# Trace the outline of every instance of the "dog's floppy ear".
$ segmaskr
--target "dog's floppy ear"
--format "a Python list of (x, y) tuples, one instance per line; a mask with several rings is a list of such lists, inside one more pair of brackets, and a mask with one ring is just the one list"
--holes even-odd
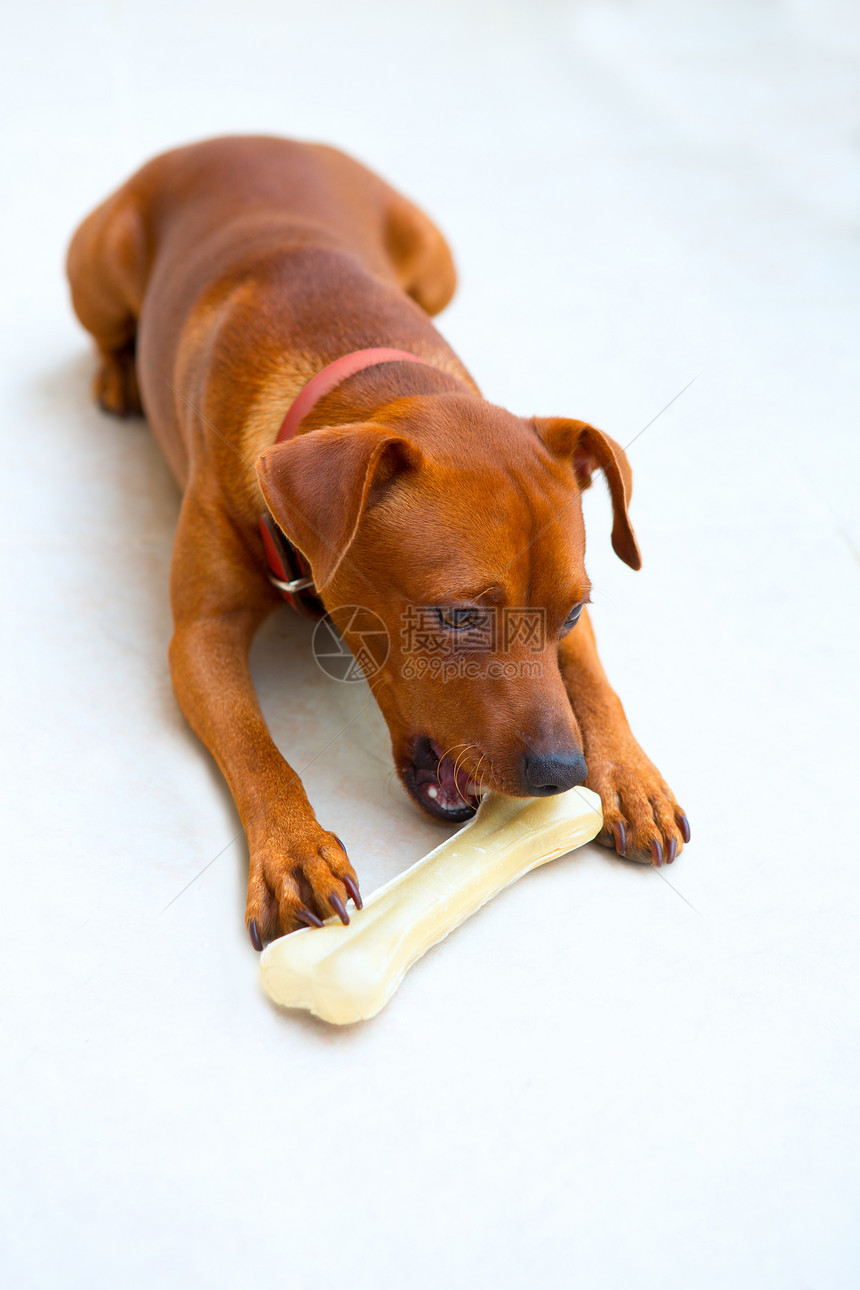
[(641, 556), (628, 512), (632, 491), (632, 470), (623, 448), (606, 434), (585, 422), (563, 418), (535, 418), (534, 423), (541, 438), (554, 455), (571, 460), (580, 489), (589, 488), (595, 469), (603, 469), (608, 483), (613, 510), (612, 545), (617, 555), (635, 571), (641, 567)]
[(330, 582), (354, 540), (362, 516), (368, 504), (396, 474), (420, 464), (421, 451), (400, 436), (375, 423), (359, 423), (316, 430), (274, 446), (262, 454), (255, 465), (264, 499), (282, 531), (310, 562), (316, 588), (320, 591)]

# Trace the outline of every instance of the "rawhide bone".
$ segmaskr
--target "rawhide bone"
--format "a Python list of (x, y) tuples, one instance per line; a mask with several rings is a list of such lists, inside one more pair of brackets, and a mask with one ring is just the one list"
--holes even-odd
[(593, 791), (580, 787), (546, 798), (510, 798), (488, 792), (474, 817), (462, 829), (366, 899), (363, 910), (352, 912), (349, 927), (332, 918), (321, 928), (304, 928), (270, 943), (261, 956), (262, 981), (269, 996), (280, 1005), (307, 1009), (329, 1023), (346, 1024), (373, 1017), (393, 995), (410, 965), (501, 890), (531, 870), (593, 839), (603, 826), (600, 799)]

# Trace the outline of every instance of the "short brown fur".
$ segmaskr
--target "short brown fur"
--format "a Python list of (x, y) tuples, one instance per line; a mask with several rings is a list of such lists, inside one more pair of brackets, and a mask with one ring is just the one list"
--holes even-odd
[[(175, 624), (169, 659), (179, 704), (226, 777), (247, 835), (250, 860), (246, 921), (256, 942), (343, 910), (357, 879), (340, 841), (319, 824), (298, 776), (274, 747), (248, 673), (253, 634), (281, 600), (269, 581), (257, 519), (267, 503), (282, 529), (308, 557), (327, 609), (364, 604), (386, 623), (393, 648), (372, 686), (389, 726), (396, 766), (407, 784), (416, 737), (428, 736), (443, 748), (466, 749), (461, 765), (488, 787), (522, 796), (525, 753), (585, 752), (589, 785), (603, 798), (606, 840), (636, 859), (674, 860), (690, 830), (670, 791), (634, 739), (599, 661), (587, 612), (562, 640), (559, 628), (572, 604), (589, 598), (579, 491), (604, 468), (614, 504), (613, 544), (621, 559), (638, 568), (639, 554), (628, 513), (632, 472), (621, 448), (595, 428), (570, 419), (527, 420), (489, 403), (429, 319), (451, 299), (456, 275), (446, 241), (426, 216), (364, 167), (331, 148), (263, 137), (218, 139), (169, 152), (151, 161), (83, 222), (69, 247), (68, 270), (75, 312), (96, 341), (100, 359), (94, 394), (105, 410), (123, 416), (144, 411), (183, 493), (169, 587)], [(446, 604), (477, 583), (487, 587), (487, 603), (541, 607), (549, 627), (537, 681), (404, 679), (400, 623), (407, 606)], [(311, 376), (343, 353), (381, 345), (408, 350), (434, 363), (379, 365), (349, 378), (317, 404), (294, 441), (273, 447), (286, 408)]]

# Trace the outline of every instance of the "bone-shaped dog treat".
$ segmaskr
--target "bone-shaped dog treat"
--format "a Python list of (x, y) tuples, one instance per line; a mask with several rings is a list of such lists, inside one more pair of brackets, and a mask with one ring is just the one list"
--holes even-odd
[(537, 799), (508, 798), (488, 792), (474, 817), (457, 833), (366, 899), (363, 910), (352, 913), (349, 927), (331, 919), (321, 929), (305, 928), (272, 942), (261, 955), (262, 982), (271, 998), (283, 1006), (304, 1008), (331, 1023), (344, 1024), (373, 1017), (392, 996), (410, 965), (506, 886), (534, 868), (556, 858), (592, 839), (603, 825), (600, 798), (582, 787), (555, 796)]

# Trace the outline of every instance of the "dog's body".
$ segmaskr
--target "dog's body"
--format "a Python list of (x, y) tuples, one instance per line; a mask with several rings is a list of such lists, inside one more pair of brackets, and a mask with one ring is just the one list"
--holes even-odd
[[(615, 550), (635, 568), (640, 559), (627, 514), (631, 471), (619, 446), (582, 421), (525, 420), (487, 402), (430, 321), (454, 293), (455, 272), (444, 238), (421, 212), (364, 168), (332, 149), (265, 138), (234, 138), (180, 148), (149, 163), (84, 222), (72, 242), (68, 265), (75, 311), (97, 342), (101, 360), (95, 391), (103, 407), (121, 415), (144, 411), (184, 494), (170, 579), (175, 630), (169, 654), (177, 697), (191, 725), (218, 761), (235, 800), (251, 849), (246, 918), (254, 943), (337, 912), (357, 893), (355, 874), (338, 839), (319, 825), (298, 777), (275, 748), (258, 706), (247, 666), (255, 630), (281, 600), (269, 579), (258, 519), (267, 504), (279, 527), (308, 558), (321, 599), (351, 640), (339, 606), (364, 605), (383, 620), (392, 646), (371, 683), (391, 731), (395, 764), (409, 792), (432, 814), (455, 821), (474, 811), (477, 784), (515, 795), (546, 795), (584, 781), (603, 798), (606, 839), (631, 857), (672, 860), (689, 836), (688, 824), (660, 775), (638, 747), (598, 659), (587, 614), (570, 630), (588, 596), (579, 490), (603, 467), (613, 496)], [(378, 346), (396, 347), (430, 361), (378, 363), (342, 381), (313, 407), (296, 438), (273, 447), (286, 410), (311, 377), (343, 354)], [(438, 615), (435, 647), (449, 662), (469, 656), (474, 667), (417, 675), (407, 662), (403, 623), (417, 606)], [(545, 637), (504, 641), (506, 668), (493, 670), (483, 629), (493, 614), (540, 611)]]

